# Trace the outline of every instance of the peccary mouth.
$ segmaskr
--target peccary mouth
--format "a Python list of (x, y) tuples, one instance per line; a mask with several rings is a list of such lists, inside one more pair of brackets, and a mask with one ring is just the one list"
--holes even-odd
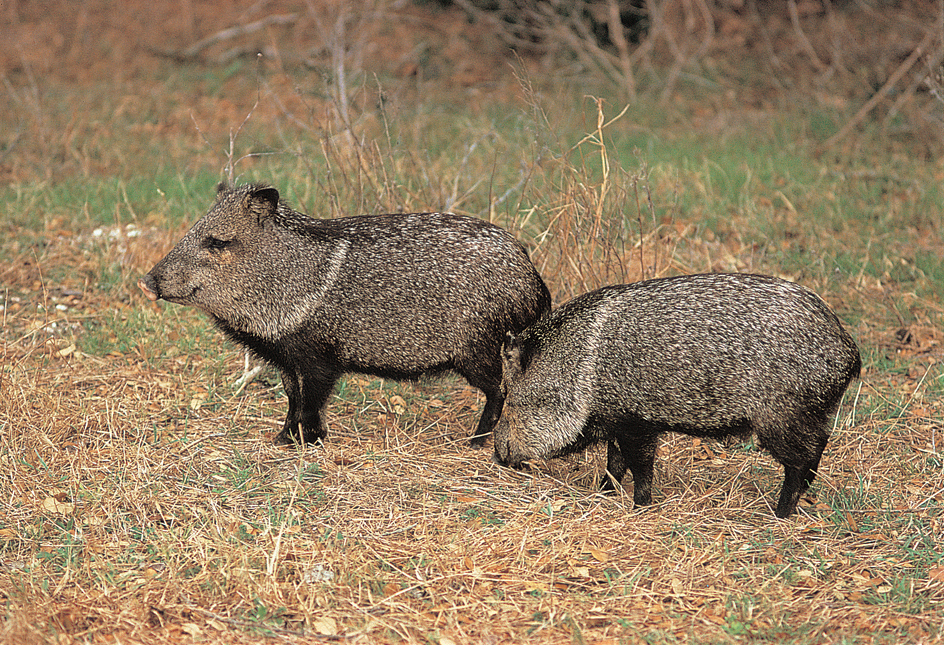
[(199, 289), (193, 288), (191, 292), (184, 296), (178, 296), (162, 293), (156, 281), (150, 275), (146, 275), (138, 280), (137, 285), (148, 299), (155, 302), (161, 298), (169, 302), (187, 305), (188, 304), (193, 304), (194, 296)]
[(161, 297), (157, 291), (156, 283), (150, 275), (146, 275), (138, 280), (137, 285), (144, 293), (147, 298), (152, 301), (156, 301)]
[(496, 445), (492, 458), (493, 462), (499, 465), (511, 468), (517, 470), (527, 470), (528, 468), (523, 458), (512, 457), (509, 450), (507, 456), (503, 457), (498, 446)]

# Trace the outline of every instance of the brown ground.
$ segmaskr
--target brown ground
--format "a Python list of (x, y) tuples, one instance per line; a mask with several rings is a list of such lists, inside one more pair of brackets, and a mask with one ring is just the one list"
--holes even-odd
[[(463, 445), (482, 398), (457, 380), (401, 385), (354, 377), (330, 406), (328, 444), (299, 453), (270, 446), (286, 406), (270, 373), (236, 394), (229, 385), (242, 369), (242, 357), (188, 311), (148, 308), (132, 287), (134, 276), (160, 256), (180, 232), (151, 227), (136, 242), (108, 241), (104, 252), (60, 215), (9, 248), (0, 272), (4, 301), (0, 372), (0, 636), (8, 643), (325, 642), (497, 643), (786, 642), (943, 642), (944, 590), (941, 360), (943, 335), (939, 302), (871, 278), (817, 284), (836, 308), (863, 317), (853, 331), (871, 360), (843, 403), (816, 487), (797, 518), (779, 523), (771, 512), (782, 475), (767, 455), (735, 445), (669, 437), (660, 449), (654, 507), (633, 510), (630, 493), (606, 499), (593, 492), (600, 465), (597, 452), (513, 473)], [(0, 72), (8, 96), (0, 179), (9, 189), (67, 178), (129, 178), (155, 162), (148, 140), (160, 142), (172, 164), (219, 157), (195, 128), (218, 140), (253, 109), (260, 84), (224, 74), (229, 57), (263, 52), (267, 86), (252, 121), (298, 114), (338, 131), (336, 101), (297, 91), (296, 84), (331, 73), (331, 32), (347, 3), (93, 2), (5, 2), (0, 8)], [(847, 14), (813, 2), (794, 3), (802, 30), (791, 22), (788, 3), (763, 3), (764, 30), (743, 2), (712, 3), (713, 31), (698, 19), (700, 3), (676, 3), (677, 15), (636, 69), (641, 78), (647, 65), (670, 71), (704, 42), (701, 65), (729, 83), (697, 109), (688, 126), (722, 133), (798, 97), (826, 105), (859, 105), (906, 63), (936, 17), (934, 2)], [(345, 38), (352, 53), (345, 63), (390, 75), (391, 101), (409, 101), (431, 88), (474, 105), (506, 100), (520, 110), (521, 88), (498, 34), (457, 11), (379, 2), (352, 13)], [(911, 129), (901, 148), (930, 155), (940, 141), (928, 92), (911, 91), (912, 73), (867, 116), (874, 125), (887, 116)], [(662, 265), (696, 269), (700, 251), (740, 268), (751, 251), (726, 240), (700, 239), (665, 261), (676, 240), (665, 237)], [(96, 276), (103, 257), (118, 266), (125, 286), (114, 292), (56, 287), (45, 278), (50, 269)], [(162, 72), (182, 61), (226, 84), (227, 91), (202, 94), (164, 84)], [(104, 327), (112, 350), (101, 357), (77, 351), (69, 324)], [(223, 29), (292, 14), (259, 30), (200, 48), (193, 45)], [(521, 62), (536, 79), (559, 73), (553, 55), (534, 55)], [(822, 153), (856, 157), (858, 128)], [(145, 323), (163, 333), (130, 341), (122, 335)], [(692, 37), (673, 48), (668, 37), (687, 27)], [(667, 79), (667, 101), (697, 101), (675, 92)], [(185, 348), (195, 330), (201, 333), (199, 353)], [(111, 143), (122, 136), (143, 141), (121, 149)], [(164, 214), (141, 214), (138, 221), (163, 224)], [(363, 131), (381, 131), (382, 123), (364, 121)], [(896, 308), (908, 317), (889, 324)], [(924, 48), (932, 59), (938, 37)]]

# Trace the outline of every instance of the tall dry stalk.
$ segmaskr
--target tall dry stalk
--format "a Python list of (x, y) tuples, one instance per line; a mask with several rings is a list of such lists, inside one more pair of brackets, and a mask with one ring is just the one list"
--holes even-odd
[[(611, 126), (625, 115), (626, 109), (607, 119), (604, 100), (594, 98), (595, 128), (561, 153), (544, 154), (542, 168), (531, 167), (532, 177), (523, 192), (523, 203), (514, 222), (505, 224), (526, 240), (533, 238), (533, 259), (559, 302), (605, 285), (635, 281), (661, 274), (671, 263), (670, 252), (657, 248), (665, 243), (660, 239), (655, 206), (650, 186), (648, 166), (642, 161), (636, 169), (625, 169), (606, 134)], [(543, 111), (533, 105), (535, 114), (543, 115)]]

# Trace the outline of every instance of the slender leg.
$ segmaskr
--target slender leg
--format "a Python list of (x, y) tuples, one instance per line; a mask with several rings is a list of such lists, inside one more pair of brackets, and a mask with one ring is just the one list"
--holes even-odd
[(655, 453), (658, 440), (658, 434), (646, 434), (634, 435), (624, 432), (618, 439), (620, 450), (625, 467), (629, 469), (633, 476), (633, 495), (635, 505), (642, 506), (651, 504), (651, 490), (653, 478)]
[(502, 364), (499, 357), (498, 348), (491, 348), (485, 347), (474, 351), (469, 349), (469, 355), (477, 357), (470, 367), (463, 365), (461, 360), (453, 368), (466, 379), (470, 385), (482, 391), (487, 399), (473, 435), (471, 436), (469, 446), (475, 449), (483, 447), (500, 418), (504, 403), (505, 397), (501, 387)]
[(607, 467), (601, 487), (601, 491), (607, 492), (616, 490), (617, 485), (622, 479), (627, 469), (627, 465), (622, 452), (614, 439), (607, 442)]
[(499, 420), (504, 403), (504, 396), (499, 387), (491, 390), (484, 390), (486, 398), (486, 402), (479, 420), (475, 433), (470, 440), (470, 447), (477, 449), (483, 447), (489, 435), (497, 424)]
[(800, 497), (808, 490), (815, 478), (825, 446), (825, 440), (818, 447), (813, 459), (804, 466), (798, 467), (784, 464), (785, 476), (783, 485), (777, 507), (775, 511), (776, 516), (780, 518), (786, 518), (795, 512)]
[(274, 443), (281, 445), (297, 444), (301, 442), (308, 444), (324, 439), (327, 435), (327, 429), (323, 417), (323, 412), (337, 377), (316, 378), (308, 374), (303, 375), (286, 369), (282, 371), (283, 386), (289, 399), (289, 409), (283, 429), (275, 438)]
[(633, 475), (634, 493), (634, 503), (638, 506), (643, 506), (651, 504), (651, 490), (653, 479), (655, 452), (658, 441), (658, 435), (639, 437), (632, 451), (623, 450), (623, 454), (629, 468)]
[(607, 466), (608, 476), (604, 478), (601, 489), (605, 491), (615, 489), (614, 481), (619, 482), (624, 476), (627, 469), (632, 473), (633, 479), (634, 503), (638, 506), (651, 504), (651, 489), (653, 477), (655, 452), (659, 435), (643, 434), (635, 434), (631, 432), (624, 432), (619, 434), (615, 440), (610, 439), (607, 449)]
[(297, 442), (300, 417), (300, 382), (297, 374), (294, 370), (286, 369), (280, 369), (284, 389), (288, 398), (289, 406), (285, 421), (282, 430), (274, 439), (275, 445), (283, 445), (292, 444)]
[(324, 412), (329, 397), (336, 381), (336, 376), (325, 377), (320, 375), (316, 377), (307, 373), (302, 379), (302, 395), (303, 407), (300, 414), (300, 421), (302, 432), (302, 440), (309, 444), (314, 443), (327, 437), (327, 428), (324, 418)]
[(776, 516), (780, 518), (786, 518), (794, 512), (795, 512), (798, 501), (805, 487), (804, 480), (808, 476), (804, 474), (809, 472), (809, 468), (798, 468), (793, 466), (785, 465), (785, 476), (783, 485), (777, 507), (775, 511)]

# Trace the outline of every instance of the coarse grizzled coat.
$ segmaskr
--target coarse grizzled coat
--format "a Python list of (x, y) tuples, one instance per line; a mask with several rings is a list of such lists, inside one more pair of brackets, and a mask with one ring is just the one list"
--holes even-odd
[(227, 336), (278, 368), (289, 400), (288, 414), (276, 443), (313, 442), (327, 435), (323, 411), (337, 378), (347, 371), (405, 380), (453, 369), (486, 394), (486, 402), (472, 442), (481, 446), (499, 418), (504, 399), (501, 389), (501, 345), (506, 331), (520, 332), (550, 309), (550, 294), (523, 247), (505, 230), (479, 219), (446, 213), (383, 214), (320, 220), (298, 213), (281, 200), (276, 188), (252, 184), (235, 187), (219, 186), (216, 202), (179, 243), (138, 282), (147, 297), (202, 308)]
[(850, 381), (859, 374), (862, 365), (856, 344), (827, 305), (803, 286), (772, 277), (740, 274), (707, 274), (652, 280), (603, 288), (571, 300), (518, 335), (509, 334), (503, 349), (505, 406), (494, 436), (497, 462), (519, 467), (524, 460), (568, 454), (599, 441), (608, 442), (606, 489), (630, 470), (633, 476), (635, 504), (650, 504), (654, 457), (659, 435), (670, 431), (705, 437), (754, 434), (759, 442), (786, 470), (776, 515), (788, 517), (814, 478), (829, 436), (831, 419)]

